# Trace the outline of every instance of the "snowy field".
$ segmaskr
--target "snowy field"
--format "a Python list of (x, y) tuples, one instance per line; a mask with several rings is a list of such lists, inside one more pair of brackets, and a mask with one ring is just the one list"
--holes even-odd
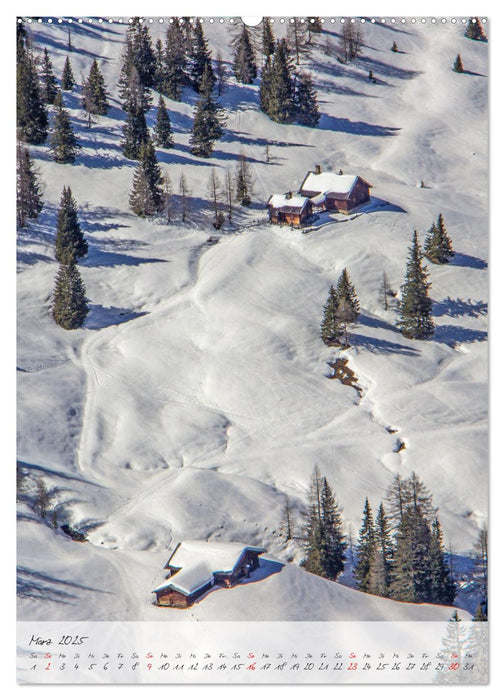
[[(322, 115), (318, 128), (275, 124), (258, 109), (258, 84), (240, 87), (231, 76), (222, 101), (227, 119), (225, 134), (209, 160), (191, 155), (188, 144), (196, 94), (188, 90), (182, 103), (166, 100), (175, 134), (175, 148), (156, 151), (176, 190), (182, 172), (191, 190), (191, 211), (187, 223), (141, 220), (129, 210), (128, 199), (135, 162), (123, 157), (120, 145), (123, 120), (117, 90), (125, 28), (117, 24), (73, 27), (71, 62), (79, 86), (97, 57), (110, 94), (111, 110), (88, 130), (77, 89), (64, 97), (82, 148), (75, 165), (57, 165), (50, 158), (47, 145), (30, 147), (46, 190), (42, 217), (18, 236), (18, 456), (34, 490), (36, 476), (45, 479), (58, 520), (88, 533), (88, 543), (75, 542), (50, 527), (25, 504), (19, 506), (20, 619), (241, 619), (446, 619), (451, 612), (437, 606), (403, 604), (370, 596), (314, 576), (296, 566), (302, 557), (301, 547), (283, 543), (277, 529), (287, 494), (297, 510), (306, 503), (309, 479), (315, 463), (328, 479), (344, 509), (345, 524), (358, 533), (365, 496), (376, 510), (393, 475), (416, 472), (433, 493), (447, 544), (459, 556), (468, 552), (487, 517), (487, 308), (488, 296), (487, 167), (487, 44), (464, 38), (462, 25), (366, 26), (363, 58), (344, 66), (318, 48), (306, 64), (315, 81)], [(162, 582), (166, 550), (182, 538), (247, 542), (267, 550), (258, 581), (229, 590), (215, 590), (188, 612), (153, 608), (151, 590)], [(457, 254), (448, 266), (429, 265), (436, 331), (431, 341), (407, 340), (396, 330), (394, 314), (379, 307), (378, 288), (384, 271), (396, 291), (402, 283), (412, 232), (416, 227), (421, 238), (441, 211)], [(360, 175), (373, 185), (371, 204), (355, 217), (339, 216), (310, 232), (268, 225), (265, 203), (272, 192), (295, 191), (313, 165)], [(54, 324), (49, 308), (57, 264), (54, 258), (55, 217), (63, 185), (71, 186), (90, 253), (79, 265), (90, 301), (90, 312), (83, 330), (65, 331)], [(344, 266), (348, 269), (361, 303), (361, 315), (345, 354), (362, 391), (328, 378), (337, 352), (320, 342), (319, 327), (329, 285), (336, 282)], [(218, 233), (215, 245), (206, 185), (213, 167), (220, 177), (235, 170), (241, 148), (252, 165), (255, 181), (253, 206)], [(67, 55), (67, 30), (56, 25), (32, 26), (37, 49), (48, 48), (58, 78)], [(213, 52), (220, 48), (231, 74), (228, 29), (207, 23), (203, 26)], [(450, 69), (459, 52), (467, 72), (459, 75)], [(337, 45), (339, 27), (326, 24), (328, 37)], [(154, 41), (166, 31), (156, 23), (150, 28)], [(265, 144), (269, 144), (272, 162), (265, 162)], [(157, 98), (147, 120), (152, 127)], [(395, 39), (400, 52), (389, 51)]]

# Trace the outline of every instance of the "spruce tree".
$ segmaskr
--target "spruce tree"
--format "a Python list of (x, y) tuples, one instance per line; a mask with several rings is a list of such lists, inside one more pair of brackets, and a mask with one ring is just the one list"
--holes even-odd
[(164, 101), (162, 96), (160, 96), (157, 108), (156, 117), (156, 122), (154, 130), (154, 142), (155, 144), (164, 148), (171, 148), (173, 145), (173, 135), (170, 118)]
[(183, 28), (176, 17), (173, 22), (167, 29), (162, 72), (162, 81), (159, 89), (166, 96), (171, 99), (179, 101), (181, 97), (182, 90), (187, 81), (187, 77), (186, 72), (188, 68), (187, 64), (186, 39)]
[[(122, 129), (122, 134), (123, 138), (121, 142), (124, 156), (130, 159), (139, 159), (142, 145), (146, 143), (149, 137), (145, 116), (145, 106), (142, 102), (142, 95), (133, 89), (127, 97), (127, 113), (126, 120)], [(133, 83), (136, 78), (132, 78)]]
[(240, 203), (243, 206), (250, 206), (251, 202), (251, 197), (253, 189), (253, 182), (251, 170), (247, 159), (242, 150), (237, 166), (235, 180), (236, 201)]
[(67, 91), (71, 91), (75, 85), (75, 81), (70, 61), (67, 55), (65, 62), (61, 82), (61, 89)]
[(163, 203), (162, 178), (160, 169), (152, 142), (149, 138), (140, 148), (139, 161), (138, 165), (134, 173), (131, 193), (129, 199), (130, 206), (136, 215), (142, 217), (150, 217), (161, 211)]
[(71, 125), (69, 113), (61, 106), (59, 106), (53, 118), (52, 129), (49, 137), (50, 151), (55, 162), (62, 164), (73, 164), (80, 147), (74, 133)]
[(201, 93), (203, 89), (201, 85), (205, 72), (209, 72), (206, 80), (211, 82), (211, 88), (215, 83), (215, 76), (213, 72), (211, 58), (211, 53), (208, 47), (208, 43), (204, 34), (202, 23), (198, 20), (195, 25), (194, 30), (193, 43), (190, 58), (189, 74), (192, 86), (196, 92)]
[(384, 596), (388, 596), (391, 580), (391, 574), (394, 554), (391, 536), (391, 529), (384, 508), (383, 503), (380, 503), (374, 526), (375, 540), (375, 550), (371, 562), (369, 572), (369, 592), (377, 595)]
[(219, 97), (223, 95), (225, 91), (226, 87), (226, 68), (224, 60), (221, 53), (219, 51), (216, 56), (215, 63), (216, 87), (217, 96)]
[(108, 104), (105, 84), (103, 76), (100, 70), (96, 59), (94, 58), (89, 75), (83, 86), (83, 107), (88, 114), (99, 115), (106, 115), (109, 109), (109, 104)]
[(66, 254), (61, 262), (56, 278), (53, 297), (52, 314), (54, 319), (57, 324), (67, 330), (81, 328), (89, 311), (88, 302), (86, 295), (86, 289), (75, 263), (74, 259), (71, 254)]
[(391, 46), (391, 51), (395, 53), (399, 51), (396, 41), (394, 41), (392, 47)]
[(475, 16), (468, 21), (465, 36), (471, 39), (476, 40), (480, 40), (485, 41), (486, 37), (484, 31), (483, 26), (480, 19)]
[(442, 214), (439, 214), (437, 222), (434, 222), (428, 232), (424, 245), (424, 253), (426, 258), (430, 261), (436, 264), (444, 264), (448, 263), (454, 254), (452, 246), (452, 242), (446, 230)]
[(63, 189), (57, 216), (57, 227), (55, 247), (55, 256), (58, 261), (62, 263), (70, 258), (74, 261), (86, 255), (88, 251), (88, 244), (84, 237), (78, 220), (77, 205), (70, 188), (65, 186)]
[(284, 38), (277, 42), (272, 60), (268, 59), (262, 71), (260, 91), (260, 108), (274, 121), (281, 123), (292, 123), (296, 116), (295, 87), (292, 72), (292, 62), (289, 55), (288, 45)]
[[(213, 99), (210, 88), (206, 87), (204, 92), (196, 105), (192, 130), (189, 143), (191, 152), (195, 155), (203, 157), (209, 157), (213, 151), (214, 142), (222, 137), (223, 133), (223, 123), (222, 112), (217, 102)], [(211, 81), (209, 71), (205, 70), (201, 83), (202, 86), (209, 86)]]
[(456, 593), (456, 587), (451, 575), (449, 567), (446, 561), (446, 556), (443, 544), (443, 536), (439, 520), (436, 518), (431, 525), (430, 561), (431, 575), (431, 602), (443, 605), (451, 605), (454, 601)]
[(152, 44), (148, 25), (140, 23), (139, 18), (134, 18), (139, 21), (134, 21), (132, 26), (133, 38), (133, 63), (138, 72), (139, 78), (143, 86), (150, 88), (154, 86), (156, 67), (156, 59)]
[(33, 53), (20, 42), (18, 49), (20, 56), (17, 63), (17, 96), (16, 103), (18, 136), (25, 142), (36, 145), (43, 143), (46, 139), (48, 128), (48, 114), (43, 98)]
[(410, 602), (427, 602), (431, 600), (432, 593), (431, 582), (430, 552), (431, 538), (430, 528), (425, 518), (411, 506), (407, 506), (402, 517), (396, 536), (396, 543), (390, 591), (392, 597), (398, 600)]
[(309, 492), (308, 510), (303, 539), (306, 556), (302, 564), (306, 570), (317, 575), (324, 576), (325, 572), (322, 562), (322, 478), (318, 466), (315, 466), (311, 476)]
[(358, 319), (360, 310), (360, 306), (355, 289), (351, 281), (346, 268), (344, 268), (337, 283), (336, 292), (336, 297), (337, 301), (334, 313), (336, 322), (338, 323), (343, 340), (344, 345), (348, 347), (348, 327)]
[(472, 576), (482, 599), (486, 604), (488, 593), (488, 528), (485, 526), (479, 530), (477, 540), (474, 545), (472, 554), (473, 566)]
[(273, 56), (275, 49), (275, 39), (272, 28), (271, 23), (271, 17), (263, 17), (262, 22), (262, 36), (261, 45), (262, 53), (264, 58), (264, 62), (266, 62), (270, 56)]
[(357, 548), (357, 563), (354, 570), (354, 577), (360, 590), (365, 592), (369, 591), (370, 585), (370, 574), (371, 566), (376, 548), (374, 524), (372, 510), (366, 497), (363, 513), (363, 518), (359, 534)]
[(164, 62), (164, 55), (163, 42), (159, 37), (156, 42), (155, 49), (155, 68), (154, 87), (158, 92), (162, 92), (161, 88), (163, 80)]
[(301, 71), (298, 76), (295, 93), (295, 101), (296, 119), (298, 123), (304, 126), (316, 127), (320, 119), (320, 113), (318, 107), (317, 93), (314, 87), (311, 76), (307, 73)]
[(429, 296), (430, 283), (428, 281), (428, 275), (426, 267), (422, 265), (422, 258), (416, 230), (414, 232), (405, 274), (405, 281), (401, 288), (401, 300), (399, 304), (400, 319), (399, 324), (402, 334), (406, 337), (416, 339), (426, 339), (433, 335), (435, 328), (432, 318), (432, 302)]
[(321, 327), (320, 336), (323, 342), (329, 346), (335, 346), (339, 344), (342, 336), (342, 332), (339, 321), (336, 316), (336, 312), (338, 301), (334, 287), (331, 285), (326, 303), (324, 307), (323, 316)]
[(386, 500), (388, 508), (388, 519), (392, 526), (397, 530), (407, 507), (411, 502), (411, 497), (409, 481), (403, 478), (399, 474), (395, 474), (392, 481), (387, 488), (386, 496)]
[(36, 220), (38, 217), (43, 207), (42, 189), (36, 172), (28, 150), (19, 144), (17, 145), (17, 167), (16, 190), (16, 208), (17, 224), (20, 228), (24, 228), (29, 220)]
[(42, 93), (43, 99), (46, 104), (53, 104), (58, 90), (56, 79), (54, 75), (52, 65), (47, 48), (44, 48), (40, 75), (42, 86)]
[(458, 73), (463, 73), (464, 71), (464, 67), (461, 58), (460, 54), (458, 54), (453, 65), (453, 70)]
[(345, 552), (347, 548), (342, 520), (341, 510), (328, 483), (327, 479), (323, 477), (320, 497), (321, 515), (321, 561), (325, 576), (332, 580), (337, 580), (338, 576), (343, 572), (346, 558)]
[(237, 81), (243, 84), (251, 84), (257, 76), (257, 67), (249, 30), (244, 23), (241, 32), (236, 43), (234, 53), (233, 70)]
[(38, 477), (36, 483), (36, 493), (34, 503), (34, 509), (40, 514), (42, 518), (46, 517), (49, 504), (49, 494), (46, 485), (44, 481), (41, 477)]

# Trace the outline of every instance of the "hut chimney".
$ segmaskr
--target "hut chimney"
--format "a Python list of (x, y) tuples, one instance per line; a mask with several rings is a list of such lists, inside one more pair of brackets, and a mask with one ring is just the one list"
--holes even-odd
[(315, 167), (315, 174), (321, 174), (321, 166), (318, 164), (316, 164)]
[(292, 191), (290, 191), (286, 193), (286, 199), (291, 199), (292, 197)]

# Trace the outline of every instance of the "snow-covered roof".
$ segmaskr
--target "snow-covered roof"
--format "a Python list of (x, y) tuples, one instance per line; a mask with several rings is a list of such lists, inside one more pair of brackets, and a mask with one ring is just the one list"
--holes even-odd
[(180, 542), (174, 549), (167, 563), (165, 568), (180, 569), (161, 585), (152, 592), (158, 592), (170, 588), (181, 592), (186, 595), (192, 594), (213, 580), (214, 573), (231, 573), (242, 555), (244, 551), (252, 551), (262, 555), (264, 549), (239, 543), (227, 542), (209, 542), (196, 540)]
[(153, 592), (160, 592), (165, 589), (170, 588), (179, 591), (185, 595), (189, 595), (197, 591), (209, 583), (213, 583), (214, 578), (213, 573), (209, 566), (206, 562), (197, 562), (190, 566), (186, 566), (180, 571), (168, 579), (161, 585), (156, 588)]
[(351, 192), (357, 180), (357, 175), (341, 174), (330, 172), (320, 172), (322, 173), (309, 172), (304, 181), (301, 187), (301, 191), (330, 194), (328, 193), (348, 194)]
[(309, 201), (308, 198), (300, 195), (293, 195), (289, 197), (287, 192), (286, 194), (274, 194), (270, 196), (269, 203), (274, 209), (279, 209), (286, 206), (296, 208), (302, 209), (307, 203)]

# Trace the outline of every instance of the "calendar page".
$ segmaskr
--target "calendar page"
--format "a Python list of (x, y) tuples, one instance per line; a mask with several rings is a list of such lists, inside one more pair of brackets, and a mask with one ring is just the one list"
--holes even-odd
[(20, 684), (188, 683), (211, 684), (339, 683), (484, 684), (488, 682), (488, 51), (491, 30), (487, 17), (109, 17), (22, 17), (16, 18), (17, 162), (17, 677)]

